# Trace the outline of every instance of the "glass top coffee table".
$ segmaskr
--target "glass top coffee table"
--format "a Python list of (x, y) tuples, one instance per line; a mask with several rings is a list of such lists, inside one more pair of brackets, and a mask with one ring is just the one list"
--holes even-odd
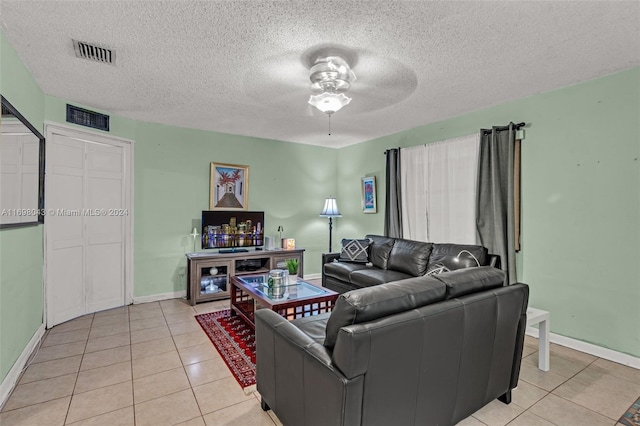
[(323, 313), (330, 312), (339, 294), (331, 290), (313, 285), (301, 279), (294, 285), (289, 285), (279, 288), (275, 291), (266, 285), (268, 274), (251, 275), (233, 276), (230, 281), (231, 285), (230, 292), (232, 314), (236, 314), (243, 318), (251, 327), (255, 328), (254, 314), (256, 309), (267, 308), (276, 312), (289, 320)]

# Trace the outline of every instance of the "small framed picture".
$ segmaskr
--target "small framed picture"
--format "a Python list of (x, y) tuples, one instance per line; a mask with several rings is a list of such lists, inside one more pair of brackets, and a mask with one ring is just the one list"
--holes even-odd
[(365, 177), (361, 178), (362, 184), (362, 197), (363, 213), (377, 213), (376, 185), (375, 175), (371, 177)]
[(210, 174), (210, 210), (248, 210), (249, 171), (249, 166), (228, 164), (216, 163), (212, 162)]

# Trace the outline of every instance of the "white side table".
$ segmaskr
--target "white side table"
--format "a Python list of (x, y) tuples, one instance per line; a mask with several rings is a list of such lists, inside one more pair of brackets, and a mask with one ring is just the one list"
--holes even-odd
[(527, 327), (530, 327), (536, 324), (539, 324), (539, 357), (538, 366), (541, 371), (549, 371), (550, 343), (550, 312), (528, 307), (527, 312)]

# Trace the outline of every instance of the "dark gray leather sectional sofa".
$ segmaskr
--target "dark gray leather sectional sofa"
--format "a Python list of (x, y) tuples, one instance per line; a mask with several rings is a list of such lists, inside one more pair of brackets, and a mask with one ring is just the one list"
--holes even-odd
[(257, 389), (262, 398), (263, 409), (271, 408), (284, 425), (301, 426), (454, 425), (496, 398), (509, 404), (512, 389), (517, 385), (526, 323), (528, 287), (525, 283), (503, 286), (504, 272), (492, 267), (465, 268), (442, 275), (416, 277), (360, 289), (340, 295), (331, 313), (288, 321), (272, 311), (265, 309), (256, 311)]
[(424, 242), (373, 235), (368, 235), (364, 238), (372, 240), (369, 250), (369, 260), (368, 264), (337, 261), (341, 253), (324, 254), (323, 260), (322, 285), (339, 293), (408, 278), (422, 276), (430, 269), (440, 265), (452, 270), (481, 265), (488, 266), (500, 267), (498, 256), (489, 254), (485, 247), (474, 245), (443, 244)]

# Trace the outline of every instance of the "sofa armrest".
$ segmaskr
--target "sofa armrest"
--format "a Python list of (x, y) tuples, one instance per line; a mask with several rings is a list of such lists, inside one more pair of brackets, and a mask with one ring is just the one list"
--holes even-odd
[(322, 263), (321, 267), (322, 277), (322, 285), (323, 287), (327, 287), (326, 282), (326, 277), (324, 271), (324, 265), (338, 259), (340, 255), (340, 253), (323, 253), (322, 256)]
[(501, 268), (500, 255), (488, 254), (488, 259), (487, 266), (491, 266), (499, 269)]
[(337, 259), (340, 257), (340, 253), (338, 252), (336, 253), (323, 253), (322, 256), (322, 263), (323, 265), (327, 263), (333, 262), (333, 260)]
[(258, 340), (264, 340), (263, 338), (270, 338), (267, 336), (277, 333), (289, 341), (294, 348), (307, 353), (318, 360), (322, 365), (332, 368), (332, 362), (331, 355), (328, 349), (314, 340), (282, 316), (269, 309), (258, 309), (255, 314), (256, 324), (256, 348), (258, 348)]
[(256, 339), (256, 371), (257, 389), (263, 400), (276, 414), (283, 424), (313, 425), (322, 424), (348, 425), (361, 423), (360, 413), (364, 380), (362, 376), (347, 380), (333, 365), (330, 351), (322, 345), (316, 342), (294, 325), (273, 311), (266, 309), (260, 309), (255, 313)]

